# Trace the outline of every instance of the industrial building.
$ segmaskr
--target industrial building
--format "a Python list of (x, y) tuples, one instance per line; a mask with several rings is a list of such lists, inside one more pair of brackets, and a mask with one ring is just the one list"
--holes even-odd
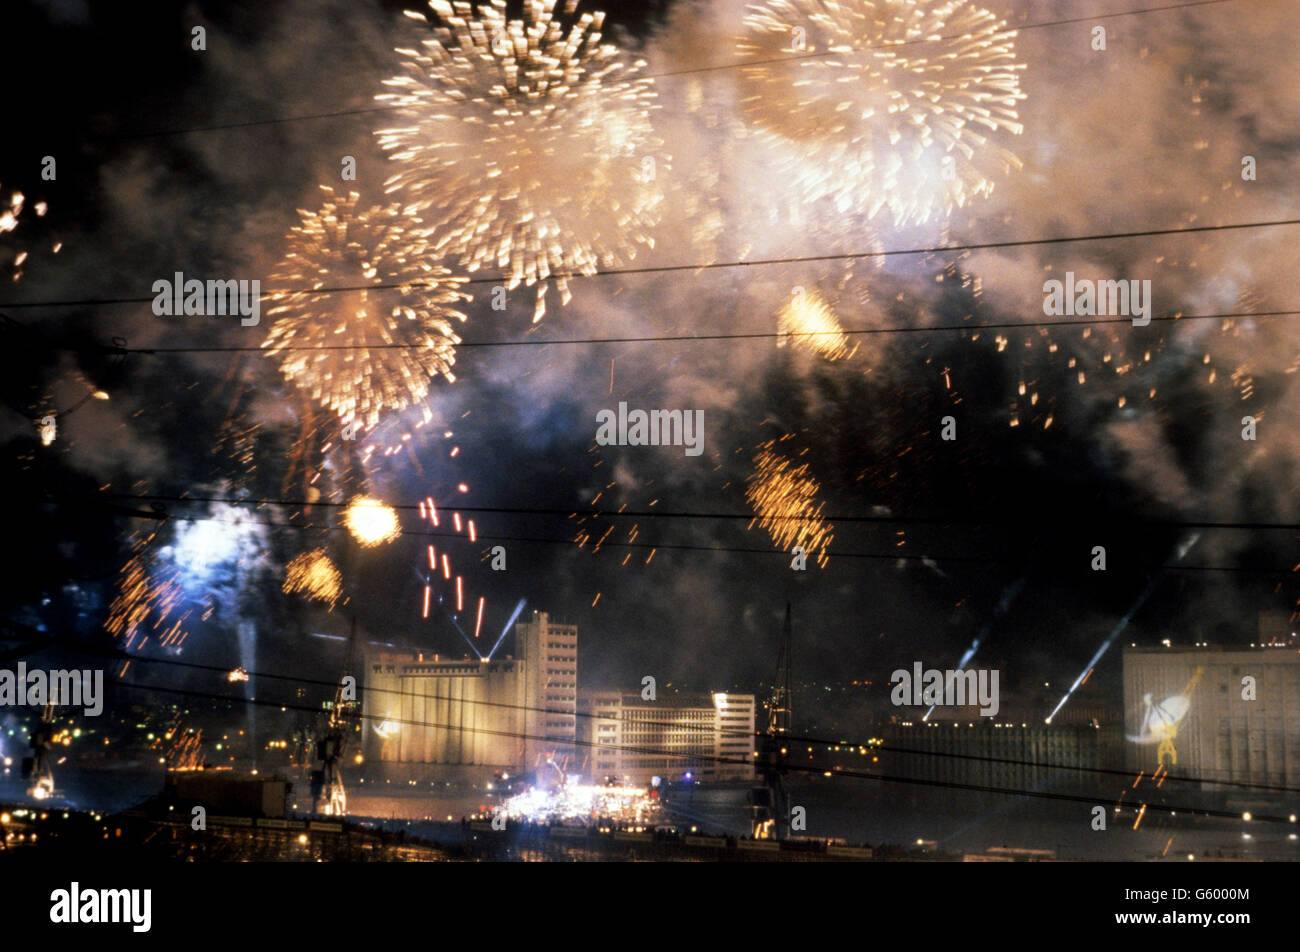
[(545, 612), (535, 612), (514, 627), (515, 653), (499, 657), (449, 658), (430, 652), (381, 649), (366, 652), (362, 698), (364, 731), (362, 784), (370, 789), (444, 780), (487, 782), (496, 774), (520, 773), (545, 768), (598, 780), (609, 779), (648, 784), (654, 776), (679, 781), (687, 774), (700, 781), (753, 779), (755, 696), (725, 693), (684, 695), (657, 701), (643, 700), (640, 695), (609, 691), (579, 694), (577, 684), (577, 626), (557, 624)]
[(364, 757), (373, 770), (389, 765), (404, 765), (408, 776), (483, 778), (497, 771), (519, 771), (537, 768), (552, 759), (561, 764), (573, 762), (577, 692), (577, 626), (553, 623), (545, 612), (533, 612), (530, 619), (515, 624), (516, 654), (500, 658), (450, 659), (431, 652), (379, 650), (365, 653), (363, 698), (365, 732)]
[(1041, 722), (991, 723), (986, 720), (956, 723), (919, 720), (891, 725), (883, 729), (880, 763), (889, 772), (920, 779), (1015, 789), (1037, 789), (1065, 784), (1073, 789), (1087, 789), (1099, 781), (1090, 771), (1123, 768), (1121, 731), (1118, 724), (1045, 724)]
[(630, 783), (650, 783), (655, 776), (670, 781), (689, 779), (705, 782), (753, 779), (755, 700), (753, 695), (724, 693), (679, 695), (663, 700), (646, 700), (639, 694), (600, 690), (579, 695), (578, 745), (587, 749), (590, 766), (588, 772), (595, 781), (611, 778)]
[[(1128, 766), (1150, 772), (1162, 763), (1173, 773), (1211, 780), (1293, 787), (1300, 785), (1300, 652), (1294, 647), (1186, 647), (1127, 648), (1123, 654), (1123, 687)], [(1204, 789), (1221, 789), (1219, 785), (1205, 784)]]

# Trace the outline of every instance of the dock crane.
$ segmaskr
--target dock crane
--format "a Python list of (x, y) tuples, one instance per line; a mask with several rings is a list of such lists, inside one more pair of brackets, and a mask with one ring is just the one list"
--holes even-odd
[(55, 734), (53, 704), (45, 704), (41, 717), (29, 740), (29, 745), (33, 752), (31, 756), (23, 759), (23, 776), (29, 783), (27, 790), (28, 795), (37, 800), (45, 800), (54, 794), (54, 780), (48, 754), (49, 749), (54, 745)]
[(790, 817), (789, 799), (785, 784), (787, 745), (786, 737), (791, 730), (792, 700), (792, 630), (791, 605), (787, 602), (774, 691), (766, 705), (768, 713), (767, 730), (759, 735), (757, 765), (763, 785), (752, 789), (749, 796), (752, 836), (756, 839), (785, 839), (789, 835)]
[(357, 695), (355, 678), (352, 674), (356, 641), (356, 625), (354, 617), (347, 659), (331, 706), (316, 744), (315, 755), (321, 766), (311, 772), (311, 788), (314, 812), (326, 816), (344, 816), (347, 811), (346, 789), (343, 782), (341, 766), (349, 741), (358, 730), (361, 720), (361, 705)]

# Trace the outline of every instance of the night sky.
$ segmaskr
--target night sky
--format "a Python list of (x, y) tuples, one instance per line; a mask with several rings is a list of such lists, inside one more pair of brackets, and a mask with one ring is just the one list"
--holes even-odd
[[(272, 318), (248, 328), (232, 317), (155, 317), (151, 284), (172, 276), (271, 280), (300, 209), (316, 208), (321, 183), (380, 201), (393, 161), (378, 147), (375, 96), (426, 27), (400, 16), (405, 3), (364, 0), (174, 4), (11, 0), (1, 14), (0, 210), (16, 189), (27, 198), (15, 230), (0, 233), (4, 474), (9, 514), (4, 616), (68, 643), (28, 657), (29, 664), (86, 664), (70, 646), (112, 645), (106, 623), (133, 545), (144, 537), (156, 572), (179, 567), (187, 635), (177, 650), (150, 639), (141, 654), (230, 667), (243, 663), (239, 630), (255, 632), (257, 671), (333, 678), (342, 652), (311, 633), (345, 634), (352, 616), (370, 639), (454, 653), (464, 646), (444, 607), (421, 619), (428, 542), (451, 554), (467, 588), (459, 625), (471, 634), (478, 596), (487, 599), (481, 640), (495, 640), (518, 601), (579, 626), (581, 686), (637, 689), (645, 674), (684, 688), (764, 691), (774, 671), (784, 603), (794, 604), (796, 681), (887, 679), (900, 666), (952, 667), (980, 628), (992, 624), (974, 664), (1001, 668), (1005, 707), (1051, 681), (1055, 700), (1151, 580), (1160, 579), (1121, 641), (1255, 643), (1261, 613), (1285, 621), (1298, 605), (1300, 334), (1295, 305), (1296, 224), (1300, 198), (1300, 73), (1287, 29), (1300, 5), (1245, 3), (1046, 25), (1134, 7), (1119, 0), (989, 4), (1015, 29), (1024, 133), (997, 138), (1024, 166), (995, 176), (992, 194), (920, 223), (807, 201), (795, 225), (782, 217), (799, 196), (780, 150), (752, 122), (735, 69), (703, 70), (729, 61), (742, 2), (609, 4), (604, 38), (645, 59), (656, 80), (665, 208), (654, 238), (627, 266), (665, 271), (574, 277), (567, 306), (553, 287), (537, 325), (530, 288), (513, 289), (503, 312), (489, 306), (491, 266), (475, 274), (451, 383), (437, 378), (421, 405), (387, 415), (362, 441), (380, 448), (344, 479), (401, 510), (403, 537), (364, 551), (348, 540), (338, 507), (318, 504), (306, 515), (293, 459), (342, 472), (340, 450), (300, 445), (308, 412), (338, 431), (260, 350)], [(780, 451), (807, 467), (834, 535), (826, 567), (796, 571), (754, 517), (744, 492), (759, 444), (784, 437)], [(1042, 283), (1072, 270), (1083, 277), (1151, 280), (1155, 320), (1147, 327), (1043, 317)], [(704, 410), (704, 448), (596, 446), (596, 413), (628, 407)], [(795, 286), (822, 289), (858, 351), (839, 361), (776, 340), (777, 314)], [(342, 569), (347, 600), (331, 613), (280, 590), (286, 562), (320, 545)], [(425, 537), (417, 502), (432, 494), (442, 514), (468, 506), (480, 539)], [(693, 268), (686, 266), (1000, 243), (1023, 244), (829, 261)], [(140, 666), (126, 676), (221, 691), (212, 673)], [(1112, 702), (1119, 696), (1117, 649), (1082, 693)], [(1055, 243), (1040, 240), (1238, 224), (1252, 228)], [(58, 438), (43, 447), (36, 426), (54, 412)], [(506, 546), (507, 571), (491, 572), (489, 548)], [(343, 155), (357, 158), (356, 182), (339, 180)], [(1106, 51), (1089, 46), (1095, 24), (1109, 29)], [(207, 50), (190, 49), (192, 26), (207, 28)], [(1106, 572), (1089, 568), (1097, 545), (1107, 549)], [(43, 157), (56, 157), (56, 179), (41, 179)], [(1256, 158), (1256, 180), (1242, 180), (1244, 155)], [(1246, 415), (1258, 421), (1255, 441), (1241, 439)], [(941, 439), (943, 417), (955, 418), (957, 439)], [(1004, 615), (996, 606), (1020, 582)]]

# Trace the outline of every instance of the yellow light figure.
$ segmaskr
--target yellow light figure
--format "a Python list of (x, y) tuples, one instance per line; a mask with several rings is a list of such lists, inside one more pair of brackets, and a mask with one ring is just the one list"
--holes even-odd
[(1204, 668), (1199, 666), (1180, 694), (1169, 697), (1159, 704), (1153, 704), (1153, 694), (1148, 693), (1143, 696), (1145, 708), (1141, 730), (1137, 736), (1130, 735), (1128, 739), (1132, 742), (1143, 744), (1157, 744), (1157, 769), (1166, 764), (1166, 757), (1170, 765), (1177, 765), (1177, 752), (1174, 742), (1180, 725), (1189, 711), (1193, 692), (1204, 673)]

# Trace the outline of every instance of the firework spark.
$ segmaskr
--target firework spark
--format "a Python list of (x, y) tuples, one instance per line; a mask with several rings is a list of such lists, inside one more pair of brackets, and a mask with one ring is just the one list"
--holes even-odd
[[(23, 193), (15, 191), (10, 195), (9, 203), (7, 208), (0, 204), (0, 235), (13, 231), (18, 227), (19, 217), (22, 213), (25, 206), (26, 199)], [(16, 282), (22, 277), (22, 268), (28, 257), (28, 252), (24, 250), (16, 253), (12, 260), (13, 271), (12, 280)], [(37, 217), (43, 217), (48, 209), (45, 202), (38, 202), (32, 207)], [(61, 245), (56, 243), (53, 249), (56, 254), (60, 249)]]
[[(438, 28), (416, 48), (399, 48), (405, 73), (384, 82), (395, 91), (375, 97), (395, 107), (398, 124), (375, 132), (400, 169), (384, 183), (388, 192), (401, 192), (407, 211), (426, 215), (436, 237), (435, 254), (457, 257), (470, 272), (489, 265), (501, 270), (506, 288), (538, 285), (534, 321), (544, 316), (547, 285), (553, 279), (565, 304), (570, 298), (566, 276), (626, 264), (642, 244), (653, 248), (652, 232), (663, 210), (662, 178), (669, 165), (649, 120), (656, 96), (651, 79), (638, 77), (645, 63), (627, 60), (615, 46), (600, 43), (603, 13), (584, 13), (567, 29), (554, 17), (556, 0), (527, 0), (524, 19), (507, 19), (505, 0), (481, 4), (429, 0)], [(571, 14), (577, 3), (568, 0), (564, 13)], [(423, 14), (408, 11), (408, 16), (425, 22)]]
[(365, 547), (374, 547), (391, 541), (397, 538), (401, 531), (396, 511), (378, 500), (370, 497), (357, 497), (350, 502), (344, 514), (347, 527), (358, 543)]
[(174, 714), (165, 729), (154, 737), (149, 749), (163, 754), (166, 765), (169, 770), (181, 770), (186, 771), (203, 769), (205, 761), (202, 738), (203, 734), (202, 729), (185, 728), (183, 715), (178, 712)]
[(124, 650), (139, 650), (146, 644), (150, 633), (155, 633), (163, 646), (180, 645), (186, 637), (184, 626), (190, 612), (179, 610), (185, 601), (179, 568), (166, 566), (148, 551), (153, 535), (135, 543), (133, 554), (121, 571), (117, 594), (110, 606), (106, 627), (110, 634), (123, 640)]
[(838, 360), (851, 356), (856, 348), (851, 347), (831, 307), (816, 290), (806, 292), (798, 287), (780, 311), (778, 319), (779, 330), (783, 336), (778, 339), (778, 346), (784, 346), (788, 342), (804, 347), (830, 360)]
[(327, 602), (331, 611), (342, 594), (342, 575), (323, 549), (318, 548), (298, 555), (287, 565), (282, 590), (285, 594), (302, 593), (305, 597)]
[[(430, 244), (419, 220), (401, 215), (396, 205), (358, 210), (358, 193), (337, 197), (331, 188), (322, 185), (326, 197), (319, 212), (300, 211), (301, 223), (289, 232), (289, 248), (273, 280), (295, 290), (271, 292), (268, 314), (276, 319), (262, 347), (279, 359), (282, 373), (347, 424), (357, 422), (373, 428), (384, 410), (400, 410), (425, 398), (432, 376), (441, 375), (453, 381), (454, 345), (460, 342), (450, 321), (466, 319), (453, 305), (470, 297), (458, 289), (465, 279), (451, 277), (449, 270), (429, 263)], [(340, 286), (350, 290), (325, 295), (306, 290)]]
[(816, 500), (820, 487), (809, 474), (809, 464), (793, 465), (775, 450), (776, 439), (760, 446), (754, 462), (755, 470), (748, 480), (746, 497), (756, 514), (749, 527), (759, 524), (769, 533), (778, 548), (787, 552), (797, 545), (822, 568), (828, 563), (828, 548), (833, 538), (833, 526), (826, 522), (822, 514), (824, 504)]
[(993, 143), (994, 137), (1022, 132), (1015, 106), (1022, 99), (1013, 38), (1002, 20), (961, 0), (767, 0), (750, 8), (736, 49), (741, 62), (742, 106), (751, 122), (767, 135), (791, 144), (801, 155), (790, 170), (806, 202), (830, 197), (839, 212), (864, 211), (871, 217), (886, 207), (897, 223), (922, 222), (991, 192), (994, 176), (1022, 167), (1018, 157)]
[[(444, 581), (452, 581), (452, 567), (448, 555), (444, 550), (440, 562), (434, 544), (426, 544), (428, 571), (424, 573), (423, 597), (420, 617), (427, 620), (430, 616), (435, 583), (440, 563)], [(460, 512), (452, 510), (451, 515), (455, 534), (465, 534), (471, 543), (476, 541), (475, 522), (471, 519), (462, 519)], [(430, 495), (419, 502), (418, 509), (422, 520), (427, 519), (433, 528), (438, 528), (439, 522), (434, 496)], [(465, 577), (457, 573), (454, 586), (456, 611), (457, 615), (464, 610), (466, 595)], [(485, 597), (479, 596), (475, 623), (474, 640), (480, 635), (486, 604)], [(457, 623), (456, 628), (481, 660), (484, 656)], [(443, 601), (443, 596), (439, 595), (437, 600), (440, 605)], [(468, 490), (464, 483), (457, 488)], [(445, 435), (449, 439), (452, 435), (449, 430)]]
[(17, 227), (18, 217), (21, 213), (26, 197), (20, 192), (14, 192), (11, 196), (9, 207), (0, 212), (0, 233), (12, 231)]

